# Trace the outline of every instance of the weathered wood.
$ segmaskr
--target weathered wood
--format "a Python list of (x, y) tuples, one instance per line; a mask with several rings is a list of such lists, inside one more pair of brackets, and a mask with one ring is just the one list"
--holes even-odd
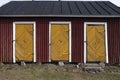
[(106, 63), (102, 63), (96, 64), (98, 63), (94, 64), (96, 63), (86, 63), (88, 64), (84, 64), (83, 69), (83, 71), (94, 72), (104, 72), (105, 64)]

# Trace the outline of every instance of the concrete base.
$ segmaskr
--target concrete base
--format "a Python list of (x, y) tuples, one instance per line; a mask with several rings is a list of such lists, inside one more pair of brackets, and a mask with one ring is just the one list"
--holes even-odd
[(64, 66), (64, 62), (61, 61), (59, 62), (58, 63), (59, 66)]
[(85, 66), (84, 65), (84, 63), (79, 63), (75, 66), (78, 68)]
[(5, 64), (1, 62), (0, 61), (0, 66), (3, 66)]
[(26, 63), (23, 61), (21, 61), (20, 64), (22, 66), (26, 66)]

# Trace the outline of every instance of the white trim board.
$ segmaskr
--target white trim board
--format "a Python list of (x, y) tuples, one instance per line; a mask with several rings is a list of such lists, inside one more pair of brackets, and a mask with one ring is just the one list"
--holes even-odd
[(22, 21), (23, 22), (20, 21), (18, 22), (13, 22), (13, 63), (16, 63), (15, 54), (16, 56), (15, 51), (15, 45), (16, 35), (15, 37), (16, 31), (16, 24), (33, 24), (33, 30), (34, 30), (33, 34), (34, 38), (33, 36), (34, 40), (33, 38), (34, 42), (33, 40), (34, 46), (34, 51), (33, 62), (36, 62), (36, 22), (28, 22), (24, 21), (26, 22)]
[(86, 36), (87, 36), (86, 32), (86, 28), (88, 24), (93, 24), (98, 25), (96, 24), (100, 25), (98, 24), (103, 25), (104, 25), (105, 29), (105, 46), (106, 52), (105, 50), (106, 55), (105, 53), (106, 57), (106, 63), (109, 63), (108, 58), (108, 40), (107, 36), (108, 38), (107, 33), (107, 22), (84, 22), (84, 63), (86, 63), (87, 58), (86, 60), (87, 55), (86, 48), (87, 48), (86, 41)]
[(50, 22), (49, 23), (49, 62), (51, 62), (51, 56), (50, 58), (51, 54), (51, 24), (68, 24), (69, 26), (69, 62), (71, 62), (72, 61), (71, 54), (72, 56), (71, 51), (71, 46), (72, 46), (71, 42), (72, 38), (71, 29), (71, 22), (69, 21), (52, 21)]

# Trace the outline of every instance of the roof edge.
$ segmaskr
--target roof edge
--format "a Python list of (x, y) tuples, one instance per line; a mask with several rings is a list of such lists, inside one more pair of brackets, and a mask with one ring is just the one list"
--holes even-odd
[(0, 15), (0, 17), (120, 17), (120, 15)]

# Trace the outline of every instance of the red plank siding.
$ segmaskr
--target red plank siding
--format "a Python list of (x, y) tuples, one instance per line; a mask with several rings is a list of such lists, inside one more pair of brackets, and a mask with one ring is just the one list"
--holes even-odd
[(109, 62), (112, 63), (120, 63), (120, 19), (117, 19), (115, 18), (108, 21), (108, 48), (109, 58)]
[(37, 23), (36, 30), (36, 40), (37, 40), (36, 42), (37, 46), (36, 44), (37, 53), (36, 51), (37, 55), (37, 62), (48, 62), (49, 60), (49, 26), (48, 28), (49, 24), (48, 21), (43, 18), (42, 19), (38, 19), (36, 25)]
[(120, 18), (0, 18), (0, 62), (12, 62), (12, 40), (13, 34), (12, 30), (13, 30), (12, 26), (14, 21), (36, 21), (36, 48), (37, 58), (37, 62), (48, 62), (49, 60), (49, 21), (71, 21), (72, 27), (72, 62), (83, 62), (84, 58), (84, 22), (107, 22), (108, 34), (108, 47), (109, 63), (120, 63)]
[(12, 29), (11, 20), (7, 19), (0, 19), (0, 62), (12, 62)]
[(84, 48), (84, 29), (83, 25), (84, 25), (81, 20), (77, 18), (77, 19), (72, 20), (72, 61), (75, 62), (85, 62), (83, 61), (84, 59), (84, 53), (83, 55), (84, 51), (83, 52)]

